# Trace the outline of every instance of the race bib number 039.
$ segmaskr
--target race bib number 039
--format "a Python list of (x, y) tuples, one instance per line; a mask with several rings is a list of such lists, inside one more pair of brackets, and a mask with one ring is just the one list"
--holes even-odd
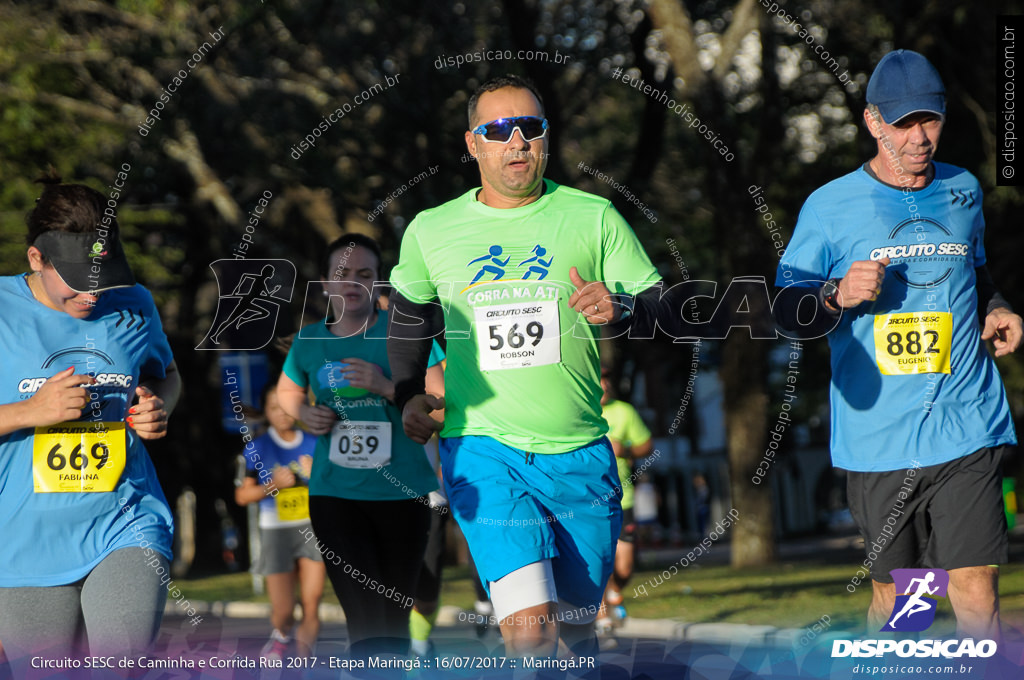
[(304, 486), (297, 486), (284, 489), (280, 489), (275, 499), (279, 520), (284, 521), (293, 521), (309, 519), (309, 488)]
[(557, 299), (474, 308), (475, 329), (477, 337), (481, 371), (501, 370), (553, 364), (560, 361), (560, 336), (559, 309)]
[(126, 432), (124, 422), (67, 422), (49, 426), (36, 428), (33, 439), (33, 469), (34, 489), (35, 493), (72, 492), (109, 492), (115, 489), (126, 464)]
[(392, 435), (390, 422), (366, 421), (338, 421), (331, 434), (329, 460), (340, 467), (363, 469), (389, 465), (391, 457), (391, 445)]
[(950, 373), (950, 356), (952, 332), (952, 315), (948, 312), (915, 312), (883, 315), (877, 315), (874, 319), (874, 339), (876, 360), (882, 375), (905, 375), (927, 373)]

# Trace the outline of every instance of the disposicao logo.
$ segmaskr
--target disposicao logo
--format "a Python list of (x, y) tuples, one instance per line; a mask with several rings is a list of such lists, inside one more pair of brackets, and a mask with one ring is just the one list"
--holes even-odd
[(897, 569), (890, 572), (894, 579), (897, 594), (895, 603), (888, 622), (879, 630), (883, 632), (920, 632), (930, 627), (934, 621), (938, 598), (946, 598), (949, 580), (948, 573), (940, 569)]
[[(897, 594), (893, 609), (881, 632), (920, 632), (929, 628), (934, 622), (939, 597), (946, 598), (949, 581), (948, 573), (941, 569), (897, 569), (891, 571)], [(831, 657), (880, 657), (887, 653), (895, 653), (901, 657), (989, 657), (995, 654), (998, 645), (992, 640), (976, 641), (970, 638), (962, 640), (953, 639), (947, 640), (924, 639), (920, 640), (833, 640)]]

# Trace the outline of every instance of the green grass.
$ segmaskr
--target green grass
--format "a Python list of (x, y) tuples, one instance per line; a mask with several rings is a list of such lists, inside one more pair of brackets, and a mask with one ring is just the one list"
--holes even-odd
[[(242, 572), (181, 579), (176, 579), (175, 584), (190, 600), (203, 601), (268, 602), (267, 593), (259, 594), (254, 593), (251, 573)], [(442, 603), (471, 609), (474, 601), (474, 589), (469, 577), (468, 567), (446, 567), (444, 572), (445, 580), (442, 592)], [(324, 602), (335, 604), (339, 603), (329, 580), (325, 583)]]
[[(803, 561), (758, 568), (734, 569), (727, 566), (689, 566), (655, 586), (662, 578), (660, 568), (637, 571), (627, 588), (625, 605), (630, 615), (637, 618), (671, 618), (690, 623), (715, 622), (770, 625), (782, 628), (800, 628), (812, 625), (826, 615), (833, 630), (862, 628), (870, 597), (870, 584), (861, 584), (852, 595), (846, 588), (857, 569), (856, 563), (829, 565)], [(177, 581), (180, 590), (193, 600), (267, 601), (265, 595), (254, 596), (248, 572)], [(1024, 631), (1024, 566), (1010, 563), (1000, 570), (1001, 611), (1004, 625)], [(471, 610), (474, 599), (474, 591), (466, 566), (445, 568), (441, 603)], [(935, 632), (953, 627), (951, 610), (947, 601), (941, 601)], [(338, 603), (329, 582), (324, 602)], [(647, 597), (636, 586), (646, 586)]]
[(724, 622), (799, 628), (811, 625), (827, 614), (833, 625), (854, 625), (862, 619), (870, 599), (870, 587), (860, 586), (853, 595), (845, 589), (856, 569), (848, 565), (831, 566), (785, 563), (769, 567), (736, 569), (725, 566), (691, 566), (661, 583), (665, 572), (652, 570), (635, 573), (628, 591), (626, 607), (630, 614), (643, 618), (675, 618), (690, 622)]

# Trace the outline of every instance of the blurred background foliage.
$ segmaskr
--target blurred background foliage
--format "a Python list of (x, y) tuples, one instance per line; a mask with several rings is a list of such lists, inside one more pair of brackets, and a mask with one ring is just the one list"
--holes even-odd
[[(5, 275), (25, 271), (24, 219), (40, 189), (31, 182), (50, 163), (68, 180), (86, 183), (107, 194), (121, 164), (132, 166), (119, 202), (119, 217), (132, 265), (157, 300), (187, 386), (169, 437), (151, 448), (170, 499), (187, 485), (197, 490), (201, 528), (200, 564), (219, 555), (213, 500), (230, 497), (238, 440), (220, 431), (218, 353), (193, 350), (209, 329), (219, 296), (208, 263), (230, 255), (259, 196), (269, 190), (274, 196), (257, 227), (247, 257), (289, 258), (300, 271), (291, 317), (278, 326), (282, 336), (298, 327), (302, 281), (318, 279), (317, 266), (325, 244), (348, 229), (378, 237), (392, 265), (404, 228), (417, 212), (451, 199), (479, 183), (476, 167), (463, 159), (467, 95), (486, 78), (509, 71), (531, 76), (541, 89), (552, 126), (549, 177), (607, 197), (626, 216), (669, 284), (685, 275), (666, 241), (672, 238), (690, 278), (717, 280), (720, 294), (733, 276), (762, 276), (771, 284), (778, 258), (747, 189), (759, 185), (787, 241), (802, 203), (814, 188), (859, 166), (874, 152), (860, 121), (867, 79), (879, 57), (895, 47), (919, 50), (936, 64), (948, 89), (948, 119), (938, 158), (972, 170), (984, 188), (989, 267), (1008, 300), (1023, 307), (1020, 222), (1022, 191), (994, 185), (996, 72), (1002, 56), (996, 38), (996, 13), (1020, 13), (1020, 3), (817, 0), (780, 3), (836, 58), (851, 80), (846, 88), (798, 35), (756, 1), (605, 0), (343, 1), (256, 0), (219, 2), (51, 0), (0, 4), (0, 264)], [(734, 506), (753, 521), (740, 523), (733, 537), (733, 564), (765, 563), (774, 558), (770, 485), (754, 488), (747, 481), (765, 449), (766, 430), (780, 403), (778, 362), (769, 358), (783, 342), (753, 341), (739, 328), (724, 342), (704, 343), (701, 370), (717, 371), (722, 380)], [(615, 341), (610, 349), (622, 387), (642, 381), (657, 435), (664, 435), (679, 403), (691, 353), (677, 347)], [(827, 346), (806, 342), (799, 383), (800, 419), (827, 419)], [(611, 77), (615, 68), (669, 93), (716, 132), (736, 157), (730, 162), (664, 105)], [(552, 61), (491, 60), (438, 69), (438, 59), (482, 50), (545, 51)], [(173, 94), (145, 137), (138, 128), (176, 74), (205, 41), (210, 49)], [(1024, 365), (1019, 354), (999, 361), (1018, 422), (1024, 414)], [(611, 187), (576, 167), (581, 162), (616, 179), (656, 212), (654, 224)], [(296, 160), (292, 150), (330, 112), (349, 103), (353, 108)], [(433, 165), (440, 171), (397, 195), (377, 220), (367, 221), (367, 213)], [(357, 106), (353, 97), (390, 77), (398, 82)], [(827, 428), (812, 429), (817, 443), (827, 437)], [(715, 308), (713, 303), (699, 310), (705, 320)], [(555, 65), (554, 53), (572, 58)]]

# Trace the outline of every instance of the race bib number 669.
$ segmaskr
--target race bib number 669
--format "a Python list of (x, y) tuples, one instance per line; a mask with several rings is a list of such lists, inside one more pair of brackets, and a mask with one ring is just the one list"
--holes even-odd
[(126, 465), (126, 437), (125, 424), (121, 422), (100, 423), (75, 421), (35, 428), (33, 440), (33, 476), (35, 493), (72, 492), (109, 492), (114, 490)]

